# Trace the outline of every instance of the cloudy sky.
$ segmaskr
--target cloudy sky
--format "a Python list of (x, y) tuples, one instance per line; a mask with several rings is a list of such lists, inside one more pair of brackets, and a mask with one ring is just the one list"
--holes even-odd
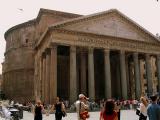
[[(27, 21), (36, 18), (38, 14), (40, 8), (50, 9), (55, 10), (74, 13), (85, 15), (91, 14), (112, 9), (117, 9), (139, 24), (153, 34), (160, 33), (160, 0), (158, 3), (157, 0), (0, 0), (0, 52), (0, 62), (1, 64), (4, 60), (5, 45), (4, 34), (6, 30), (13, 26)], [(2, 71), (1, 69), (2, 67), (0, 63), (0, 75)]]

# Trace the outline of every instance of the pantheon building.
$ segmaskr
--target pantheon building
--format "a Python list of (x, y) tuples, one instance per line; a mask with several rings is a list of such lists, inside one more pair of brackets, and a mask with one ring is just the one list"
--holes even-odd
[(7, 98), (22, 102), (24, 102), (39, 99), (47, 103), (52, 103), (57, 95), (65, 100), (69, 100), (72, 104), (78, 97), (78, 93), (82, 93), (88, 96), (92, 100), (98, 100), (104, 98), (129, 99), (137, 99), (142, 95), (151, 95), (160, 92), (160, 43), (158, 38), (119, 11), (114, 9), (94, 14), (84, 16), (75, 14), (51, 10), (45, 9), (40, 9), (37, 18), (15, 26), (6, 31), (5, 36), (6, 44), (5, 59), (3, 63), (3, 90)]

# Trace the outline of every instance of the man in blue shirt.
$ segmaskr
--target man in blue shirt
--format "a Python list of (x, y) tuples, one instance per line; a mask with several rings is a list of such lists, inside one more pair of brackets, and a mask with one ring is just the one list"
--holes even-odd
[(152, 101), (151, 100), (151, 104), (148, 105), (147, 112), (149, 119), (150, 120), (160, 120), (160, 107), (157, 103), (157, 96), (155, 95), (150, 97)]

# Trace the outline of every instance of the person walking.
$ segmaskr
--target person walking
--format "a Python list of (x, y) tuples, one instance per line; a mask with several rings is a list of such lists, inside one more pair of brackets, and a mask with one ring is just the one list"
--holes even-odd
[(147, 98), (141, 97), (140, 100), (141, 101), (140, 106), (140, 111), (139, 120), (147, 120), (147, 109), (148, 103), (146, 99)]
[(149, 119), (150, 120), (160, 120), (160, 107), (157, 103), (157, 97), (158, 96), (154, 95), (150, 97), (151, 99), (151, 104), (149, 104), (147, 108), (147, 112)]
[(79, 100), (76, 101), (75, 106), (76, 106), (77, 118), (79, 120), (87, 120), (85, 119), (89, 118), (89, 116), (88, 109), (89, 111), (88, 98), (83, 94), (79, 94)]
[(56, 103), (53, 105), (52, 106), (51, 111), (54, 111), (55, 109), (55, 120), (62, 120), (62, 116), (65, 117), (66, 115), (65, 106), (63, 102), (59, 100), (61, 99), (58, 97), (56, 97)]
[(116, 111), (114, 111), (115, 105), (113, 101), (111, 100), (107, 100), (105, 103), (104, 109), (100, 112), (100, 119), (98, 120), (118, 120), (118, 115)]
[(43, 105), (42, 105), (40, 100), (38, 100), (35, 106), (34, 111), (34, 120), (42, 120), (42, 112), (44, 109)]

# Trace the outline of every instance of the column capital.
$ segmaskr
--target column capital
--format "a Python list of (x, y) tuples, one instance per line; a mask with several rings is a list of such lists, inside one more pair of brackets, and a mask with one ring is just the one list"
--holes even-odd
[(57, 44), (54, 44), (48, 48), (52, 49), (57, 49), (58, 45)]
[(150, 53), (145, 53), (146, 58), (148, 56), (150, 56)]
[(79, 52), (83, 54), (87, 54), (88, 51), (86, 47), (80, 47)]
[(70, 52), (76, 52), (76, 46), (70, 46)]
[(157, 60), (160, 60), (160, 54), (157, 54)]
[(93, 47), (89, 47), (88, 49), (88, 53), (93, 53), (94, 49)]
[(125, 54), (125, 51), (124, 50), (120, 50), (120, 54)]
[(51, 43), (48, 45), (48, 49), (49, 47), (50, 49), (58, 46), (58, 43)]
[(133, 54), (133, 58), (135, 59), (139, 59), (138, 58), (139, 53), (138, 52), (134, 52)]
[(145, 54), (145, 59), (148, 60), (150, 59), (150, 54), (148, 53)]
[(104, 49), (104, 53), (110, 53), (110, 49)]
[(138, 52), (134, 52), (133, 55), (138, 55), (139, 53)]

